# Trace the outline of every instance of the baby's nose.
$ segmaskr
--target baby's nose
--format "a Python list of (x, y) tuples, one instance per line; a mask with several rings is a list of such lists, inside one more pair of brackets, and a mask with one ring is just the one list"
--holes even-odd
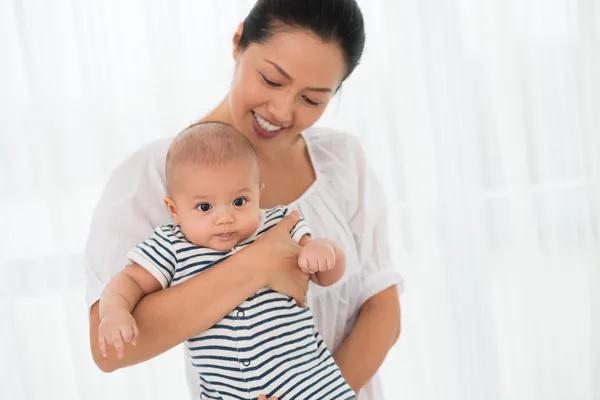
[(233, 223), (235, 219), (234, 218), (233, 214), (228, 212), (223, 212), (219, 213), (216, 220), (217, 224), (229, 224)]

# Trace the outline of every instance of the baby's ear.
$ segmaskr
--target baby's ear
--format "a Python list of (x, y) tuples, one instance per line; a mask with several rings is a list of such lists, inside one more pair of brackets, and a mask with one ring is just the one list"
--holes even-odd
[(265, 186), (265, 184), (261, 182), (260, 184), (259, 193), (261, 193)]
[(163, 200), (166, 207), (174, 222), (174, 223), (178, 225), (180, 223), (179, 218), (177, 213), (177, 209), (175, 203), (171, 197), (169, 196), (165, 196)]

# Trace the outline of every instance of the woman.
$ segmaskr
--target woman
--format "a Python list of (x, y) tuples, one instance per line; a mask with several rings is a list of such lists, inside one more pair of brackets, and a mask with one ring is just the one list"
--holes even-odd
[[(266, 208), (281, 204), (296, 203), (317, 237), (329, 237), (343, 246), (347, 257), (347, 272), (340, 282), (326, 290), (312, 285), (307, 300), (316, 318), (318, 327), (346, 379), (363, 400), (381, 400), (383, 396), (376, 373), (400, 332), (399, 292), (403, 281), (391, 264), (386, 223), (387, 215), (381, 186), (368, 168), (360, 144), (349, 135), (322, 129), (308, 129), (320, 118), (330, 100), (358, 64), (363, 50), (365, 36), (362, 15), (354, 0), (259, 0), (233, 36), (234, 74), (229, 92), (219, 105), (201, 120), (229, 123), (244, 133), (255, 147), (259, 159), (264, 186), (260, 206)], [(133, 311), (140, 332), (136, 347), (127, 345), (124, 359), (118, 360), (113, 352), (107, 359), (101, 356), (97, 343), (99, 319), (97, 302), (104, 285), (125, 265), (127, 250), (153, 232), (155, 227), (169, 222), (169, 216), (161, 201), (165, 193), (164, 180), (165, 157), (170, 139), (146, 146), (117, 168), (106, 187), (94, 214), (86, 251), (87, 299), (90, 310), (90, 343), (94, 359), (100, 369), (107, 372), (150, 359), (213, 325), (257, 290), (267, 286), (303, 302), (309, 281), (296, 265), (299, 248), (290, 237), (289, 231), (296, 221), (289, 217), (250, 246), (206, 272), (181, 284), (145, 297)], [(197, 398), (198, 388), (191, 386), (192, 395)]]

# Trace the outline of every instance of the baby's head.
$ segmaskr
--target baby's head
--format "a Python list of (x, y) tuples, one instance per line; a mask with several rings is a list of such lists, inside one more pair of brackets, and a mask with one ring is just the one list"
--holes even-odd
[(259, 219), (260, 172), (256, 154), (251, 144), (243, 134), (226, 124), (209, 122), (192, 125), (179, 134), (170, 145), (166, 161), (166, 180), (168, 193), (164, 200), (174, 222), (180, 226), (188, 241), (200, 246), (222, 251), (230, 250), (235, 245), (251, 236), (257, 230)]

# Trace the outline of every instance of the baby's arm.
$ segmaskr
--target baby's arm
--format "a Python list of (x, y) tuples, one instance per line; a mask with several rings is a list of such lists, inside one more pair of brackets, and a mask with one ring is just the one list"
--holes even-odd
[(329, 286), (337, 282), (343, 276), (346, 266), (345, 254), (338, 244), (331, 240), (327, 239), (313, 239), (308, 235), (304, 235), (301, 239), (299, 243), (302, 247), (299, 258), (299, 267), (304, 271), (311, 274), (311, 280), (315, 283), (321, 286)]
[(136, 263), (133, 263), (127, 266), (108, 283), (101, 296), (99, 306), (100, 321), (98, 343), (104, 357), (108, 356), (106, 344), (112, 344), (115, 348), (119, 358), (124, 358), (124, 348), (123, 341), (135, 345), (139, 333), (134, 317), (130, 314), (142, 297), (162, 289), (161, 283), (147, 270)]

